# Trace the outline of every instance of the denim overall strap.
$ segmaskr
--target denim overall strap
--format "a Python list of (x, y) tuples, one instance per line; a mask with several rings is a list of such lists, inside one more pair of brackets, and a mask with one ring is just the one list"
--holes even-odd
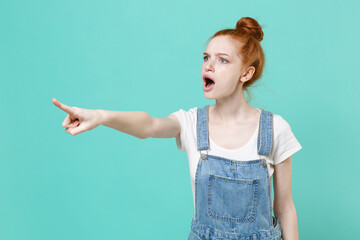
[(259, 131), (257, 145), (258, 154), (261, 155), (269, 156), (271, 151), (272, 144), (273, 130), (273, 116), (272, 112), (261, 109), (261, 114), (259, 126)]
[(209, 127), (208, 120), (208, 109), (209, 105), (207, 105), (197, 110), (197, 148), (201, 155), (202, 159), (205, 159), (207, 154), (203, 154), (200, 150), (208, 150), (209, 146), (209, 136), (208, 125)]

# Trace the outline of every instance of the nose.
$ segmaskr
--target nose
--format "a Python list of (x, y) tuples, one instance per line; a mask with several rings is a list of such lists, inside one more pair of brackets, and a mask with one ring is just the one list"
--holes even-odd
[(208, 60), (208, 61), (204, 63), (204, 67), (205, 71), (209, 71), (209, 70), (213, 71), (213, 64), (212, 60)]

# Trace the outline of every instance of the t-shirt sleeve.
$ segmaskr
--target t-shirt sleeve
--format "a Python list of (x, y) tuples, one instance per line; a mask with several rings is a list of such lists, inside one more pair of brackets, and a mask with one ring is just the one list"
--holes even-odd
[(176, 116), (180, 124), (181, 128), (179, 137), (176, 137), (176, 144), (178, 148), (182, 153), (186, 148), (185, 143), (186, 145), (186, 134), (187, 124), (186, 126), (187, 120), (186, 121), (187, 116), (187, 112), (182, 109), (179, 110), (171, 114)]
[(279, 115), (276, 115), (276, 118), (274, 118), (274, 138), (272, 151), (271, 156), (274, 161), (274, 165), (278, 164), (285, 160), (296, 152), (303, 148), (294, 135), (290, 126), (288, 122)]

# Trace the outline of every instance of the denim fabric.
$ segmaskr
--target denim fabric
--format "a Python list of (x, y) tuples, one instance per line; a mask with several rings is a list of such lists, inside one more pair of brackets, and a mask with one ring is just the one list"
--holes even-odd
[(261, 109), (257, 147), (259, 158), (248, 161), (240, 161), (228, 159), (220, 156), (209, 155), (207, 151), (209, 148), (209, 130), (208, 132), (209, 105), (205, 106), (197, 109), (197, 148), (200, 152), (200, 158), (197, 166), (195, 178), (195, 213), (192, 219), (188, 240), (200, 239), (209, 240), (266, 240), (281, 240), (281, 233), (282, 227), (279, 220), (272, 216), (271, 195), (271, 189), (269, 175), (267, 167), (266, 159), (260, 155), (269, 156), (271, 150), (273, 133), (273, 113)]

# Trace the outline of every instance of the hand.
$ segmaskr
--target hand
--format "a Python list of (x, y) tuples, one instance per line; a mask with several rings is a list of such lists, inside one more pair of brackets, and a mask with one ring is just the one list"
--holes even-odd
[(65, 131), (71, 134), (72, 135), (76, 135), (83, 132), (90, 130), (100, 125), (101, 125), (100, 119), (100, 115), (98, 110), (94, 110), (86, 109), (75, 107), (70, 107), (66, 105), (61, 103), (54, 98), (53, 97), (52, 101), (55, 105), (67, 113), (68, 113), (62, 124), (63, 127), (66, 127)]

